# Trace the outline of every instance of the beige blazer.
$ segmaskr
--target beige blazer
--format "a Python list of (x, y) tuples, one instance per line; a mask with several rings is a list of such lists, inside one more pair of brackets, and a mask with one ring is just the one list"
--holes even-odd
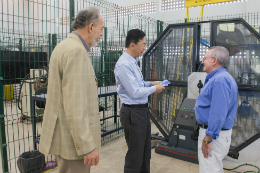
[(47, 100), (43, 120), (42, 131), (40, 141), (39, 151), (45, 155), (49, 154), (58, 155), (65, 159), (72, 160), (76, 160), (83, 159), (83, 155), (90, 152), (96, 148), (99, 150), (101, 146), (101, 134), (100, 119), (98, 111), (98, 101), (97, 88), (95, 79), (95, 75), (90, 58), (80, 39), (75, 34), (71, 33), (67, 38), (56, 46), (50, 58), (48, 83)]

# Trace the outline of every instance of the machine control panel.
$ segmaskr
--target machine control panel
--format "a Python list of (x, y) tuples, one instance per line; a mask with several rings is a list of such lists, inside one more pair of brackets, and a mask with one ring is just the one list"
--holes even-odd
[(195, 107), (196, 99), (192, 99), (186, 98), (183, 102), (180, 109), (179, 110), (174, 124), (189, 126), (193, 126), (193, 128), (196, 124), (195, 109)]

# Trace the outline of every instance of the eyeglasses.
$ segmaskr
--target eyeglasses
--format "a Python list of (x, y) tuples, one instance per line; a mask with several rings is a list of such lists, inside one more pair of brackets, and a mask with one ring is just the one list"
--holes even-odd
[[(202, 61), (203, 62), (208, 58), (204, 57)], [(214, 59), (216, 57), (212, 57), (209, 59)]]
[(143, 46), (141, 47), (146, 48), (146, 44), (141, 44), (143, 45), (137, 44), (138, 45)]

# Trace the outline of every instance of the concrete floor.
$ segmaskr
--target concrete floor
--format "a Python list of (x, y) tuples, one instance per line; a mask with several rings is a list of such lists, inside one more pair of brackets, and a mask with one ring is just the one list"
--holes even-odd
[[(91, 167), (91, 173), (123, 173), (124, 163), (124, 158), (127, 151), (127, 146), (124, 137), (122, 137), (104, 146), (102, 146), (100, 154), (100, 163), (96, 166)], [(198, 173), (199, 171), (199, 165), (195, 164), (165, 156), (157, 154), (154, 149), (152, 149), (151, 168), (151, 173)], [(260, 167), (260, 139), (249, 146), (240, 152), (239, 160), (237, 160), (227, 157), (223, 160), (224, 167), (228, 168), (232, 168), (244, 163), (248, 163), (253, 164)], [(225, 173), (238, 172), (253, 171), (257, 171), (257, 169), (249, 166), (244, 166), (234, 171), (224, 171)], [(152, 133), (159, 132), (155, 125), (152, 123)], [(50, 172), (53, 173), (58, 173), (58, 169)]]

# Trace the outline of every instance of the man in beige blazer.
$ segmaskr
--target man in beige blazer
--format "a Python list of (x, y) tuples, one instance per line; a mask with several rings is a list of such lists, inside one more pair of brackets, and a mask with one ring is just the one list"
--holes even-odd
[(101, 135), (100, 118), (98, 112), (98, 100), (96, 80), (95, 75), (88, 52), (90, 51), (89, 46), (95, 46), (98, 42), (100, 37), (103, 36), (103, 20), (98, 9), (93, 8), (89, 8), (79, 12), (71, 25), (75, 30), (63, 41), (56, 46), (50, 58), (48, 86), (47, 99), (43, 122), (42, 131), (40, 141), (39, 151), (46, 155), (51, 154), (57, 156), (59, 173), (90, 173), (90, 166), (97, 165), (99, 161), (99, 156), (98, 152), (101, 146)]

